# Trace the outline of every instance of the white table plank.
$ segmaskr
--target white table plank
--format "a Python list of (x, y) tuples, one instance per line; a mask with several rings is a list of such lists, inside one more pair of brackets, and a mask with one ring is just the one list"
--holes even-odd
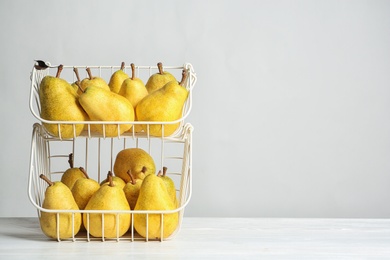
[(285, 219), (277, 218), (273, 219), (259, 218), (184, 218), (181, 230), (172, 240), (162, 242), (152, 241), (147, 242), (113, 241), (102, 242), (98, 241), (86, 242), (56, 242), (45, 237), (40, 230), (38, 220), (34, 218), (0, 218), (0, 259), (54, 259), (81, 259), (87, 257), (97, 259), (105, 259), (109, 256), (123, 256), (145, 259), (155, 258), (164, 259), (238, 259), (293, 259), (390, 259), (390, 219)]

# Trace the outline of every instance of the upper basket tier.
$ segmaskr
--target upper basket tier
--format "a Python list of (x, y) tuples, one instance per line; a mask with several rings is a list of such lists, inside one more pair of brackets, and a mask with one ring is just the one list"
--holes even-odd
[[(46, 76), (55, 76), (59, 65), (52, 65), (48, 62), (44, 62), (40, 61), (35, 63), (32, 69), (31, 76), (31, 82), (29, 106), (34, 117), (39, 120), (42, 125), (49, 126), (56, 129), (55, 133), (48, 131), (49, 134), (56, 138), (63, 139), (76, 138), (77, 136), (96, 137), (123, 137), (130, 136), (165, 137), (167, 136), (174, 137), (178, 134), (191, 110), (192, 104), (192, 92), (196, 82), (197, 78), (193, 68), (189, 62), (181, 66), (163, 66), (164, 71), (167, 71), (174, 75), (177, 80), (180, 81), (184, 69), (187, 73), (187, 77), (182, 86), (188, 90), (188, 96), (185, 102), (180, 118), (173, 121), (59, 121), (47, 120), (41, 117), (41, 107), (39, 94), (39, 90), (42, 79)], [(78, 69), (81, 79), (88, 77), (86, 69), (89, 68), (94, 76), (102, 77), (108, 83), (112, 74), (121, 68), (121, 65), (113, 66), (64, 65), (60, 77), (70, 83), (78, 81), (74, 72), (74, 68)], [(141, 79), (145, 84), (150, 76), (158, 72), (157, 64), (153, 66), (135, 66), (136, 77)], [(122, 133), (120, 132), (121, 125), (127, 125), (128, 123), (134, 126), (129, 130)], [(167, 135), (167, 128), (174, 125), (178, 125), (177, 130)], [(131, 67), (129, 63), (123, 69), (127, 74), (131, 76)], [(76, 134), (76, 126), (84, 124), (83, 132)], [(66, 136), (63, 131), (65, 127), (71, 128), (71, 136)], [(108, 134), (108, 127), (115, 127), (114, 134)], [(152, 128), (159, 128), (160, 135), (153, 134)], [(139, 126), (138, 130), (135, 129), (138, 124)], [(99, 127), (99, 131), (95, 130)]]

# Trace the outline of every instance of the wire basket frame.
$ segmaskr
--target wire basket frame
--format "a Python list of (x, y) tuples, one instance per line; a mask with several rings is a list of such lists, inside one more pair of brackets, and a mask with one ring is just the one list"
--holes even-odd
[[(44, 68), (40, 68), (34, 65), (31, 74), (30, 96), (29, 103), (30, 111), (39, 122), (33, 125), (31, 144), (29, 179), (28, 183), (28, 197), (36, 209), (39, 218), (44, 211), (55, 214), (57, 223), (56, 232), (58, 241), (66, 240), (77, 241), (104, 241), (108, 240), (123, 241), (135, 241), (164, 240), (173, 238), (180, 230), (185, 208), (189, 202), (192, 192), (192, 125), (184, 122), (191, 110), (192, 104), (192, 91), (197, 79), (196, 75), (191, 64), (186, 63), (182, 66), (164, 66), (164, 70), (172, 73), (177, 78), (184, 69), (188, 75), (184, 85), (188, 92), (188, 97), (184, 105), (181, 118), (174, 121), (133, 121), (129, 122), (121, 121), (52, 121), (41, 118), (40, 113), (39, 88), (41, 80), (47, 75), (53, 75), (59, 66), (48, 66)], [(174, 180), (178, 202), (177, 208), (172, 210), (131, 210), (127, 211), (113, 210), (51, 210), (42, 207), (47, 183), (39, 177), (42, 173), (53, 181), (59, 180), (64, 172), (70, 166), (66, 164), (70, 152), (74, 155), (74, 165), (85, 168), (89, 176), (100, 182), (106, 177), (107, 171), (112, 171), (116, 155), (120, 150), (132, 147), (142, 148), (151, 155), (155, 162), (157, 170), (168, 167), (167, 175)], [(138, 235), (134, 227), (134, 218), (136, 214), (155, 215), (160, 215), (160, 238), (151, 238), (147, 236), (149, 225), (147, 216), (146, 218), (146, 238)], [(102, 237), (93, 237), (87, 231), (75, 233), (75, 214), (86, 214), (88, 226), (91, 214), (102, 214)], [(90, 68), (96, 76), (107, 79), (121, 66), (64, 66), (60, 77), (70, 82), (76, 81), (73, 68), (83, 69)], [(114, 137), (106, 135), (105, 126), (111, 124), (117, 125), (119, 130), (120, 124), (146, 125), (146, 129), (142, 132), (135, 132), (134, 127), (129, 132), (119, 133)], [(168, 237), (163, 237), (163, 226), (167, 214), (178, 213), (179, 224), (173, 234)], [(70, 214), (71, 223), (73, 228), (71, 238), (60, 239), (60, 214)], [(106, 238), (104, 232), (104, 225), (105, 217), (115, 215), (117, 232), (114, 238)], [(144, 80), (158, 71), (158, 66), (136, 66), (136, 76)], [(120, 214), (131, 214), (131, 226), (124, 236), (119, 236)], [(70, 124), (73, 128), (73, 138), (63, 138), (61, 132), (61, 124)], [(167, 125), (179, 123), (179, 127), (172, 135), (164, 136), (164, 130)], [(54, 136), (46, 130), (43, 123), (57, 125), (59, 136)], [(154, 136), (150, 134), (149, 129), (153, 125), (160, 125), (162, 132), (161, 136)], [(80, 135), (76, 136), (76, 125), (81, 123), (85, 124), (86, 128)], [(96, 124), (103, 125), (103, 134), (92, 131), (91, 126)], [(125, 66), (124, 71), (128, 70), (131, 66)]]
[[(191, 197), (192, 189), (192, 176), (191, 171), (192, 167), (192, 148), (191, 141), (193, 128), (191, 124), (187, 123), (180, 130), (180, 135), (175, 137), (163, 138), (146, 138), (138, 137), (134, 141), (132, 137), (116, 138), (110, 138), (108, 143), (100, 145), (96, 152), (99, 159), (95, 162), (89, 159), (89, 153), (92, 147), (91, 141), (102, 142), (103, 138), (76, 138), (72, 140), (61, 140), (48, 135), (41, 124), (36, 123), (33, 127), (31, 146), (30, 171), (28, 185), (28, 194), (31, 202), (37, 210), (38, 216), (43, 212), (49, 212), (57, 215), (57, 240), (61, 241), (59, 234), (60, 221), (59, 214), (70, 213), (72, 217), (72, 225), (74, 225), (74, 214), (78, 213), (86, 214), (88, 219), (90, 214), (114, 214), (117, 219), (117, 227), (119, 227), (119, 214), (131, 214), (131, 225), (129, 230), (124, 236), (120, 236), (117, 232), (117, 237), (108, 239), (104, 237), (104, 230), (102, 237), (91, 237), (88, 232), (80, 234), (73, 234), (70, 238), (61, 240), (84, 241), (89, 241), (96, 240), (103, 241), (107, 240), (128, 241), (143, 240), (141, 241), (156, 240), (156, 238), (143, 237), (137, 236), (133, 226), (135, 214), (159, 214), (161, 219), (161, 227), (163, 227), (164, 219), (164, 215), (174, 213), (179, 213), (179, 223), (175, 232), (167, 238), (161, 235), (158, 240), (162, 241), (166, 239), (171, 239), (180, 229), (184, 211)], [(148, 153), (154, 154), (152, 148), (159, 146), (156, 142), (157, 141), (161, 144), (155, 152), (161, 153), (160, 165), (171, 165), (174, 170), (166, 172), (174, 180), (177, 190), (178, 208), (171, 210), (131, 210), (127, 211), (115, 210), (50, 210), (42, 207), (43, 202), (47, 185), (39, 176), (41, 174), (48, 176), (52, 180), (59, 179), (63, 172), (55, 170), (54, 161), (60, 159), (67, 160), (68, 154), (59, 152), (56, 146), (58, 142), (63, 146), (69, 146), (69, 152), (77, 153), (80, 159), (80, 153), (85, 153), (83, 157), (83, 162), (79, 159), (77, 163), (86, 169), (93, 168), (93, 164), (97, 164), (97, 169), (101, 168), (105, 165), (109, 165), (112, 171), (114, 157), (119, 149), (131, 147), (149, 147)], [(89, 175), (98, 180), (102, 179), (103, 172), (96, 171), (93, 175), (89, 169)], [(109, 156), (104, 156), (106, 146), (110, 146)], [(173, 155), (170, 153), (176, 153), (178, 152), (182, 153)], [(161, 228), (161, 234), (163, 234), (163, 228)]]
[[(197, 80), (197, 77), (191, 64), (186, 62), (183, 66), (164, 66), (164, 70), (172, 73), (178, 79), (184, 69), (188, 74), (183, 86), (188, 90), (188, 97), (184, 105), (181, 118), (173, 121), (88, 121), (56, 121), (43, 119), (40, 115), (39, 91), (40, 83), (45, 76), (54, 74), (58, 67), (59, 66), (52, 66), (45, 69), (38, 69), (34, 64), (31, 74), (30, 98), (29, 103), (30, 110), (34, 117), (43, 123), (56, 125), (59, 133), (59, 138), (62, 139), (61, 125), (72, 125), (73, 129), (73, 137), (77, 137), (76, 132), (76, 125), (81, 124), (86, 124), (86, 129), (79, 135), (83, 136), (94, 137), (106, 137), (106, 126), (111, 125), (116, 125), (118, 129), (117, 137), (126, 136), (136, 136), (143, 135), (148, 137), (150, 136), (149, 127), (152, 125), (161, 125), (163, 134), (165, 125), (170, 125), (179, 123), (179, 128), (184, 125), (184, 121), (188, 116), (192, 107), (192, 91)], [(94, 75), (104, 78), (107, 82), (112, 73), (119, 69), (121, 66), (69, 66), (65, 65), (62, 70), (61, 77), (69, 82), (73, 82), (76, 81), (75, 75), (72, 69), (77, 68), (81, 70), (89, 68), (95, 73)], [(135, 66), (137, 77), (142, 77), (144, 82), (154, 73), (158, 71), (158, 66)], [(131, 130), (121, 134), (119, 131), (120, 130), (120, 126), (125, 124), (140, 125), (146, 125), (147, 129), (141, 133), (137, 133), (134, 126)], [(92, 125), (102, 125), (103, 134), (99, 134), (92, 130)], [(131, 66), (125, 66), (124, 71), (129, 70)], [(175, 136), (178, 131), (177, 129), (171, 136)]]

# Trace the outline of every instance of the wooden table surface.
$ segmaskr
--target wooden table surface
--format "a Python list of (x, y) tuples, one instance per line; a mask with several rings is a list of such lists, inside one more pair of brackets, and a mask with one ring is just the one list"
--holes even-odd
[(57, 242), (49, 239), (41, 232), (37, 218), (0, 218), (0, 259), (110, 259), (111, 255), (117, 259), (390, 259), (390, 219), (325, 219), (283, 218), (197, 218), (185, 217), (180, 231), (172, 240), (160, 242), (156, 241), (118, 241), (93, 241), (89, 242), (81, 241), (72, 242), (68, 241)]

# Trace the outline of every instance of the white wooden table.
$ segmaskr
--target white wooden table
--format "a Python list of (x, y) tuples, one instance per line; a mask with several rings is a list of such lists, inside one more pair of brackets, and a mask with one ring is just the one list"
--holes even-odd
[(130, 259), (255, 259), (390, 259), (390, 219), (303, 219), (261, 218), (189, 218), (185, 217), (179, 234), (172, 240), (160, 242), (154, 241), (145, 242), (137, 241), (133, 242), (127, 241), (116, 242), (112, 241), (70, 242), (59, 242), (47, 239), (41, 232), (37, 218), (0, 218), (0, 259)]

